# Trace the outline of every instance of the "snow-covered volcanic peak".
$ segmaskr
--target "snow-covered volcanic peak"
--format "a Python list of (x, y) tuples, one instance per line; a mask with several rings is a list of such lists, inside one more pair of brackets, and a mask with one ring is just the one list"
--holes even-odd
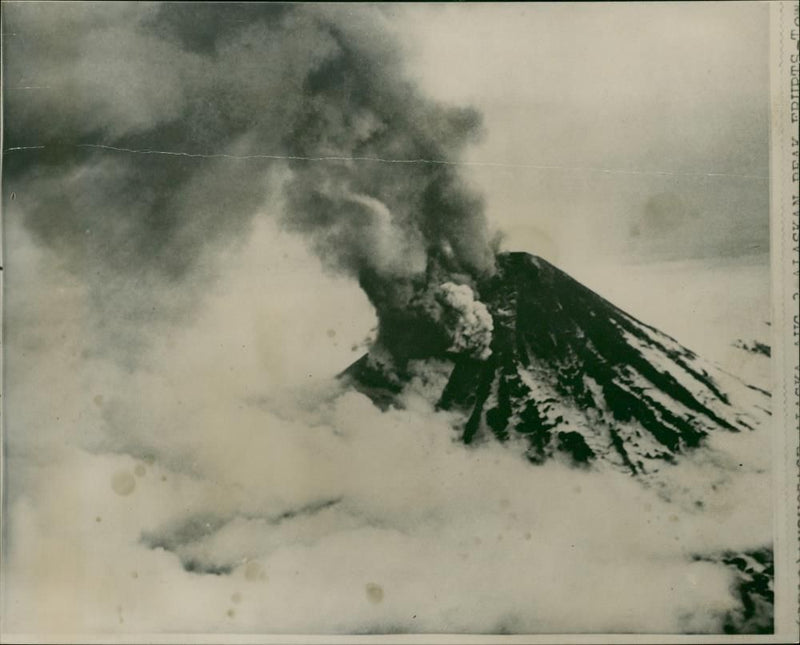
[[(769, 394), (742, 381), (707, 362), (666, 335), (632, 317), (547, 262), (524, 252), (497, 255), (497, 273), (475, 285), (478, 295), (473, 302), (467, 286), (457, 287), (462, 307), (449, 306), (456, 319), (469, 315), (469, 323), (449, 323), (450, 332), (443, 335), (453, 341), (454, 329), (479, 329), (482, 338), (491, 333), (489, 351), (475, 352), (474, 343), (420, 343), (431, 350), (414, 361), (397, 360), (387, 348), (390, 338), (345, 371), (354, 386), (383, 407), (395, 404), (406, 383), (428, 363), (448, 372), (443, 389), (431, 392), (440, 408), (465, 412), (462, 440), (468, 444), (489, 438), (520, 443), (530, 461), (538, 463), (555, 456), (581, 465), (601, 460), (638, 475), (656, 472), (664, 462), (674, 462), (676, 455), (701, 444), (710, 431), (747, 432), (769, 416)], [(476, 324), (475, 306), (480, 306), (491, 315), (491, 323)]]

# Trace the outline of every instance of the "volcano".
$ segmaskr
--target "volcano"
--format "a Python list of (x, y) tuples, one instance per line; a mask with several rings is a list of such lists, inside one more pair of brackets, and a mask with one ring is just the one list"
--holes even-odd
[[(474, 284), (476, 298), (492, 316), (490, 350), (482, 355), (450, 351), (436, 336), (436, 331), (419, 324), (382, 324), (378, 339), (380, 350), (366, 354), (342, 373), (342, 378), (382, 407), (402, 406), (402, 394), (407, 384), (428, 365), (445, 371), (444, 386), (433, 393), (437, 408), (463, 412), (464, 422), (460, 437), (466, 445), (491, 440), (519, 442), (528, 459), (536, 464), (555, 457), (583, 467), (602, 461), (637, 476), (658, 471), (660, 466), (701, 445), (710, 432), (745, 432), (753, 429), (769, 415), (769, 393), (742, 381), (695, 354), (669, 336), (631, 316), (541, 258), (525, 253), (502, 253), (496, 257), (496, 273)], [(397, 360), (383, 361), (387, 349)]]

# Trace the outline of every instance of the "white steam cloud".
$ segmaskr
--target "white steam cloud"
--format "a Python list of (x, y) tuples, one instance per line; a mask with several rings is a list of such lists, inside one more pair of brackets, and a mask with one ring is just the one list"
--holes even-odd
[(472, 289), (467, 285), (460, 285), (450, 282), (446, 282), (439, 286), (438, 293), (442, 301), (448, 308), (444, 314), (446, 319), (455, 317), (454, 323), (448, 330), (452, 337), (452, 344), (448, 351), (456, 353), (464, 353), (474, 358), (484, 360), (491, 355), (491, 346), (493, 326), (493, 320), (485, 304), (475, 299)]

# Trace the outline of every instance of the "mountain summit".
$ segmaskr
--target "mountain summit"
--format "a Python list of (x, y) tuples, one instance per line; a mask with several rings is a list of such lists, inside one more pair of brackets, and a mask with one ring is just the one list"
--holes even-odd
[[(341, 375), (380, 406), (401, 405), (401, 393), (414, 376), (432, 365), (445, 374), (444, 385), (434, 393), (439, 409), (462, 411), (466, 416), (461, 439), (467, 444), (490, 439), (520, 442), (528, 459), (537, 464), (555, 456), (582, 465), (602, 460), (636, 475), (657, 471), (660, 464), (674, 461), (677, 455), (700, 445), (708, 433), (716, 431), (738, 432), (752, 430), (769, 412), (769, 394), (734, 377), (704, 360), (669, 336), (627, 314), (546, 261), (525, 253), (499, 253), (494, 275), (477, 282), (465, 305), (451, 306), (455, 300), (456, 286), (446, 282), (441, 300), (450, 326), (416, 322), (420, 316), (397, 317), (381, 325), (377, 347), (345, 370)], [(478, 328), (483, 343), (476, 352), (457, 338), (471, 328)], [(467, 322), (453, 324), (460, 314)]]

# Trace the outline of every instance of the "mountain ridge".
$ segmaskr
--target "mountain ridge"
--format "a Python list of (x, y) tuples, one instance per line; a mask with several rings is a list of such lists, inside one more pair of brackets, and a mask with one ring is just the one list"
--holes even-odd
[[(440, 409), (462, 411), (466, 418), (460, 439), (468, 444), (493, 438), (500, 441), (523, 440), (526, 457), (535, 464), (564, 454), (577, 466), (605, 460), (635, 475), (657, 471), (660, 463), (673, 461), (677, 455), (699, 446), (711, 431), (737, 432), (751, 430), (768, 414), (769, 393), (744, 383), (703, 359), (668, 335), (640, 321), (541, 258), (525, 253), (498, 253), (496, 273), (474, 284), (475, 298), (486, 307), (492, 318), (491, 352), (486, 358), (438, 350), (417, 360), (443, 360), (452, 364), (446, 384), (434, 404)], [(360, 358), (340, 375), (381, 407), (399, 404), (399, 396), (410, 377), (401, 369), (394, 370), (373, 351)]]

